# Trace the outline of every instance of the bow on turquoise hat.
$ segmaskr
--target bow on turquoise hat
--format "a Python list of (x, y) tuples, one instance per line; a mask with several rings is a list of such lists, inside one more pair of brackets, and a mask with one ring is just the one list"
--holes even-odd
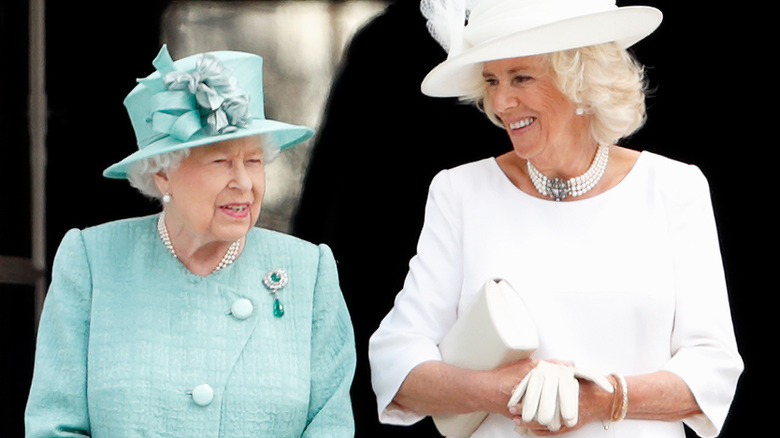
[(152, 63), (156, 70), (147, 77), (137, 81), (138, 85), (129, 93), (124, 102), (133, 125), (139, 150), (103, 171), (104, 176), (111, 178), (124, 178), (131, 165), (144, 158), (185, 148), (200, 146), (243, 136), (267, 135), (282, 151), (311, 137), (314, 131), (309, 128), (266, 119), (263, 104), (262, 57), (252, 54), (233, 51), (219, 51), (193, 55), (174, 62), (164, 44)]
[(165, 135), (170, 135), (181, 141), (186, 141), (205, 126), (210, 135), (230, 132), (240, 127), (246, 127), (249, 122), (249, 113), (248, 109), (249, 97), (238, 85), (230, 70), (225, 67), (213, 54), (204, 54), (197, 62), (194, 72), (177, 72), (166, 46), (164, 46), (152, 63), (162, 78), (149, 78), (138, 81), (153, 90), (158, 89), (153, 96), (151, 120), (153, 130)]

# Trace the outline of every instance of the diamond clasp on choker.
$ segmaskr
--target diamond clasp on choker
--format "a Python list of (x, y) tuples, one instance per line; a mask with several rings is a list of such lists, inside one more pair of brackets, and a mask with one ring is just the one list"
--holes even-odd
[(609, 155), (609, 145), (603, 144), (598, 147), (594, 158), (588, 170), (582, 175), (566, 180), (558, 178), (551, 179), (544, 175), (529, 161), (527, 161), (527, 168), (530, 179), (537, 190), (542, 196), (548, 197), (556, 201), (560, 201), (569, 196), (573, 197), (582, 196), (598, 184), (606, 169)]

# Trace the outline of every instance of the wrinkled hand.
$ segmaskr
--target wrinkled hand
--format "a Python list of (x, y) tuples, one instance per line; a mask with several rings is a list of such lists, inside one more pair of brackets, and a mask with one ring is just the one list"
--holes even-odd
[(571, 366), (543, 361), (539, 361), (538, 365), (516, 386), (506, 406), (510, 407), (515, 406), (522, 400), (522, 422), (530, 422), (535, 421), (554, 432), (560, 429), (562, 425), (572, 427), (577, 424), (579, 413), (579, 379), (586, 379), (592, 381), (606, 391), (612, 393), (615, 389), (605, 376), (575, 368)]

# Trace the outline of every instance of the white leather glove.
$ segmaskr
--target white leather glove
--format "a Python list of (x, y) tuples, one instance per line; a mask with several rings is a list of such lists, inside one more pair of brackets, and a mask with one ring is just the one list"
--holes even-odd
[(572, 427), (578, 423), (579, 397), (579, 379), (586, 379), (594, 382), (606, 391), (612, 393), (615, 389), (605, 376), (582, 370), (566, 365), (552, 363), (544, 361), (539, 361), (538, 365), (515, 387), (507, 405), (509, 407), (516, 405), (523, 399), (522, 418), (525, 423), (535, 420), (540, 424), (545, 426), (551, 431), (556, 431), (560, 429), (562, 424), (568, 427)]

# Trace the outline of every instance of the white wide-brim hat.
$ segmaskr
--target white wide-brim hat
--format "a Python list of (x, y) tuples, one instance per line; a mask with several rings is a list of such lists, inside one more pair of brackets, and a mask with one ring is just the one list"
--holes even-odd
[(467, 25), (451, 36), (449, 57), (430, 71), (423, 81), (421, 87), (423, 93), (433, 97), (454, 97), (472, 95), (478, 91), (475, 87), (475, 78), (481, 77), (481, 64), (488, 61), (536, 55), (613, 42), (624, 48), (628, 48), (652, 33), (662, 22), (662, 11), (648, 6), (635, 6), (617, 7), (614, 0), (480, 0), (470, 12)]

